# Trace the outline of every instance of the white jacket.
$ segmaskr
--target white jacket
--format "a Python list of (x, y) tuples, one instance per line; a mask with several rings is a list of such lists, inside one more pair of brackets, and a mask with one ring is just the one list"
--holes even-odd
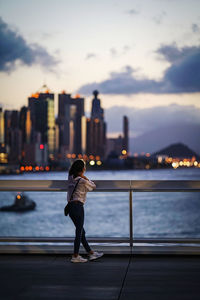
[[(79, 201), (83, 203), (85, 203), (86, 199), (86, 195), (88, 191), (92, 191), (96, 186), (93, 181), (89, 180), (87, 180), (79, 176), (75, 178), (74, 179), (72, 174), (71, 176), (68, 177), (68, 187), (67, 200), (69, 203), (72, 192), (73, 194), (71, 201)], [(78, 179), (79, 181), (74, 192), (74, 194), (73, 191), (77, 182)]]

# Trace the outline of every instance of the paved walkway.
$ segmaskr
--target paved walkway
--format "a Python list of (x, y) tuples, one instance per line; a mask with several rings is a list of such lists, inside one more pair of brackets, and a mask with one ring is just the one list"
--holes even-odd
[(138, 300), (148, 299), (185, 300), (193, 300), (200, 299), (200, 256), (152, 256), (141, 255), (131, 257), (127, 256), (105, 256), (97, 261), (83, 264), (74, 264), (70, 263), (70, 257), (62, 255), (29, 255), (0, 255), (0, 300), (13, 299), (68, 299), (91, 300), (89, 299), (110, 300), (114, 299), (127, 300), (131, 299)]

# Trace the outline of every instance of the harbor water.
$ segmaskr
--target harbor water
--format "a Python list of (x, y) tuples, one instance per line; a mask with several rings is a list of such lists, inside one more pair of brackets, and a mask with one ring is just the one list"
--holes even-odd
[[(139, 238), (200, 238), (200, 193), (196, 192), (133, 192), (133, 231), (134, 237)], [(74, 227), (70, 218), (64, 216), (63, 209), (66, 203), (66, 192), (27, 192), (24, 194), (36, 202), (36, 209), (31, 211), (23, 212), (0, 212), (0, 237), (70, 237), (74, 236)], [(85, 206), (85, 228), (87, 236), (96, 237), (129, 237), (129, 192), (103, 192), (101, 193), (89, 192)], [(183, 169), (139, 170), (109, 171), (87, 171), (86, 176), (93, 180), (196, 180), (200, 180), (200, 169), (196, 168)], [(19, 175), (0, 176), (0, 180), (4, 179), (9, 180), (13, 179), (20, 180), (67, 180), (67, 172), (50, 172), (48, 173), (26, 173)], [(13, 204), (17, 192), (0, 192), (0, 206)]]

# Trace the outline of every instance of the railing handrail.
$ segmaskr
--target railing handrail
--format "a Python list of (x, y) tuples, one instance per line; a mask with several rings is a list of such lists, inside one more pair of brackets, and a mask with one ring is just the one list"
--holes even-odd
[[(129, 192), (129, 238), (121, 238), (117, 239), (117, 242), (129, 242), (130, 248), (132, 252), (133, 243), (143, 242), (147, 242), (151, 243), (153, 241), (150, 239), (145, 240), (139, 239), (135, 239), (133, 233), (133, 219), (132, 206), (133, 200), (132, 193), (135, 192), (200, 192), (200, 180), (94, 180), (96, 187), (95, 192)], [(37, 191), (50, 192), (54, 191), (61, 192), (67, 192), (68, 186), (68, 180), (25, 180), (0, 180), (0, 191)], [(15, 240), (20, 238), (11, 237), (7, 237), (7, 242), (12, 242)], [(6, 238), (0, 237), (0, 241), (6, 242)], [(181, 243), (187, 241), (184, 239), (179, 241)], [(175, 240), (170, 241), (170, 238), (167, 242), (175, 242)], [(159, 239), (160, 243), (165, 240)], [(114, 243), (116, 239), (111, 238)], [(195, 240), (191, 239), (190, 242), (194, 242)], [(106, 241), (104, 237), (101, 241)], [(67, 240), (70, 241), (70, 238)], [(196, 240), (196, 242), (200, 242)]]
[[(174, 191), (181, 192), (200, 192), (200, 180), (94, 180), (97, 187), (93, 192), (112, 192), (129, 191), (131, 190), (135, 192), (176, 192)], [(68, 188), (68, 180), (0, 180), (0, 191), (50, 191), (66, 192)]]

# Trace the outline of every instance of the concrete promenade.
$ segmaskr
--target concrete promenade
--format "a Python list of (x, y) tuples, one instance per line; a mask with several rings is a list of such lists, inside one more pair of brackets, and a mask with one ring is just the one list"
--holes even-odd
[(92, 299), (107, 300), (127, 300), (131, 299), (138, 300), (148, 299), (171, 300), (175, 299), (186, 300), (191, 300), (200, 299), (200, 256), (168, 255), (107, 255), (94, 262), (90, 262), (83, 264), (71, 264), (69, 255), (65, 255), (11, 254), (0, 254), (0, 299), (35, 299), (73, 299), (88, 300)]

